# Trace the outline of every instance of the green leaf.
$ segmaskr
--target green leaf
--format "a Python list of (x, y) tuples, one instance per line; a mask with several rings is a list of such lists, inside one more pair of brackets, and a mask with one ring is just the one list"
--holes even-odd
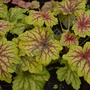
[(36, 57), (36, 61), (39, 63), (46, 65), (47, 65), (51, 62), (52, 58), (54, 60), (59, 58), (59, 53), (61, 49), (62, 51), (62, 46), (61, 46), (59, 41), (55, 40), (54, 37), (53, 33), (51, 29), (47, 27), (46, 28), (44, 27), (41, 28), (37, 27), (33, 29), (24, 33), (19, 36), (20, 41), (19, 43), (19, 47), (22, 52), (23, 53), (27, 54), (27, 55), (32, 57), (34, 56)]
[(75, 71), (72, 71), (68, 64), (63, 67), (61, 67), (57, 70), (56, 74), (57, 72), (57, 77), (59, 81), (64, 81), (65, 80), (67, 84), (71, 84), (75, 90), (79, 90), (81, 82), (78, 75)]
[(17, 75), (14, 80), (13, 83), (13, 90), (43, 90), (46, 80), (47, 82), (50, 76), (47, 70), (43, 70), (43, 72), (39, 74), (32, 74), (28, 72), (23, 72)]
[(71, 66), (72, 70), (76, 70), (79, 76), (84, 76), (84, 78), (90, 85), (90, 42), (87, 42), (84, 46), (83, 48), (79, 46), (72, 46), (67, 54), (62, 57), (66, 60), (68, 60), (68, 62)]
[(5, 35), (7, 31), (8, 32), (11, 28), (12, 29), (13, 26), (12, 23), (8, 22), (9, 21), (0, 20), (0, 34)]
[(36, 58), (32, 58), (27, 56), (22, 56), (20, 62), (19, 61), (20, 67), (21, 67), (23, 71), (25, 71), (29, 70), (30, 73), (40, 73), (42, 70), (42, 65), (38, 63), (35, 59)]
[(11, 74), (10, 73), (14, 72), (14, 68), (16, 67), (13, 67), (14, 62), (16, 64), (17, 64), (19, 59), (17, 55), (18, 55), (18, 51), (15, 45), (16, 44), (11, 43), (13, 42), (7, 41), (3, 39), (3, 40), (0, 41), (0, 80), (3, 80), (7, 82), (11, 82)]
[(10, 8), (9, 11), (9, 21), (14, 21), (18, 19), (22, 19), (27, 15), (23, 14), (25, 13), (29, 10), (28, 9), (24, 9), (17, 7), (13, 7), (15, 8)]
[(6, 18), (7, 16), (7, 6), (5, 5), (0, 1), (0, 18)]
[(11, 28), (10, 33), (19, 35), (20, 34), (24, 32), (24, 30), (29, 26), (27, 24), (20, 22), (18, 23), (16, 23), (12, 29)]
[(30, 24), (36, 26), (40, 26), (40, 27), (44, 25), (45, 23), (45, 25), (51, 27), (49, 26), (53, 27), (51, 26), (58, 24), (58, 22), (57, 18), (55, 18), (53, 14), (49, 12), (44, 12), (31, 10), (30, 9), (29, 16), (25, 17), (27, 18), (25, 19), (27, 24)]

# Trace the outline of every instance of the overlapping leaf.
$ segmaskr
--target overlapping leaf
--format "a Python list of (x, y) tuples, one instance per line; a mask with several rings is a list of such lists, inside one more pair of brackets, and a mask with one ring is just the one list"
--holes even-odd
[(17, 57), (18, 51), (16, 47), (12, 42), (4, 40), (1, 40), (0, 43), (0, 80), (3, 80), (9, 82), (11, 81), (11, 76), (10, 72), (11, 74), (14, 70), (14, 66), (13, 68), (12, 65), (14, 63), (18, 63), (17, 59), (18, 61), (18, 55)]
[(35, 28), (29, 32), (29, 31), (26, 32), (20, 35), (19, 38), (20, 40), (19, 47), (23, 54), (24, 53), (25, 53), (30, 56), (35, 56), (37, 61), (40, 63), (44, 64), (45, 65), (49, 64), (52, 59), (54, 60), (58, 58), (59, 58), (59, 53), (62, 48), (60, 44), (57, 40), (54, 39), (53, 34), (50, 28), (43, 28), (45, 27), (39, 28), (37, 27)]
[(68, 46), (69, 47), (73, 45), (78, 45), (78, 37), (72, 33), (68, 30), (64, 33), (63, 33), (61, 38), (60, 41), (63, 46)]
[(11, 29), (13, 25), (9, 22), (8, 21), (0, 20), (0, 34), (1, 34), (5, 35), (6, 33), (7, 32)]
[(7, 6), (5, 5), (0, 1), (0, 18), (6, 18), (7, 16)]
[(71, 84), (75, 90), (79, 90), (81, 82), (78, 75), (74, 70), (73, 72), (68, 64), (65, 65), (65, 66), (58, 69), (56, 73), (57, 73), (57, 77), (59, 81), (64, 81), (65, 80), (67, 84)]
[(85, 37), (86, 35), (90, 36), (90, 12), (88, 11), (89, 12), (85, 12), (81, 13), (77, 20), (78, 21), (74, 24), (72, 29), (74, 30), (75, 34), (80, 36), (81, 37)]
[(17, 76), (15, 78), (13, 82), (13, 90), (43, 90), (45, 82), (48, 81), (48, 80), (50, 76), (47, 70), (43, 70), (43, 72), (39, 74), (32, 74), (28, 72), (25, 72), (21, 73)]
[(61, 11), (64, 15), (69, 14), (73, 14), (71, 13), (77, 14), (85, 10), (85, 8), (86, 0), (73, 0), (75, 1), (69, 0), (64, 0), (58, 4), (56, 8), (56, 10), (59, 14)]
[(22, 56), (20, 62), (19, 61), (20, 67), (21, 67), (23, 71), (25, 71), (29, 70), (30, 73), (38, 73), (42, 72), (42, 65), (38, 63), (35, 59), (36, 58), (32, 58), (27, 56)]
[(28, 9), (24, 9), (17, 7), (13, 8), (10, 8), (9, 11), (9, 21), (11, 21), (11, 22), (19, 19), (23, 19), (26, 15), (23, 13), (25, 13), (29, 10)]
[(80, 76), (84, 76), (85, 80), (90, 84), (90, 42), (87, 42), (84, 46), (83, 48), (79, 46), (72, 46), (70, 50), (67, 54), (62, 57), (67, 60), (68, 60), (68, 61), (72, 67), (73, 70), (77, 70), (78, 71), (78, 75)]
[(57, 18), (54, 17), (52, 13), (48, 12), (44, 12), (31, 10), (29, 14), (30, 15), (26, 17), (26, 23), (36, 26), (43, 26), (45, 24), (47, 26), (51, 26), (52, 27), (54, 25), (58, 24), (58, 22)]

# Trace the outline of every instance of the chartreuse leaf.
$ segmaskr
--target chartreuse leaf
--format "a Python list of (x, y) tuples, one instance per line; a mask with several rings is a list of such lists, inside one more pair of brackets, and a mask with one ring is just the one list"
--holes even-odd
[(13, 63), (17, 64), (19, 59), (17, 55), (18, 55), (18, 51), (15, 45), (16, 44), (11, 43), (13, 42), (7, 41), (4, 39), (2, 40), (0, 40), (0, 80), (3, 80), (7, 82), (11, 82), (11, 74), (10, 73), (14, 72)]
[(43, 72), (39, 74), (32, 74), (28, 72), (23, 72), (19, 74), (14, 78), (13, 85), (13, 90), (43, 90), (46, 80), (47, 82), (50, 76), (47, 70), (43, 70)]
[(10, 8), (9, 11), (9, 21), (13, 21), (18, 19), (22, 19), (27, 15), (23, 14), (25, 13), (29, 10), (28, 9), (24, 9), (17, 7), (13, 7), (15, 8)]
[(42, 65), (37, 62), (33, 56), (33, 58), (26, 56), (22, 56), (20, 62), (19, 63), (23, 71), (25, 71), (29, 70), (30, 73), (40, 73), (42, 70)]
[(58, 22), (57, 18), (54, 17), (52, 13), (48, 12), (44, 12), (31, 10), (30, 9), (29, 16), (27, 16), (25, 20), (26, 20), (26, 23), (36, 26), (40, 26), (40, 27), (44, 25), (45, 24), (47, 26), (51, 26), (52, 27), (54, 25), (58, 24)]
[(61, 37), (60, 42), (63, 46), (65, 46), (69, 47), (73, 45), (78, 45), (78, 37), (72, 33), (68, 30), (67, 31), (63, 33)]
[(85, 9), (86, 0), (73, 0), (75, 1), (71, 0), (64, 0), (61, 2), (59, 2), (56, 8), (56, 10), (59, 14), (60, 13), (62, 12), (64, 15), (69, 14), (73, 14), (74, 13), (76, 15), (81, 12), (86, 10)]
[(10, 33), (19, 35), (19, 34), (23, 33), (25, 29), (29, 27), (28, 25), (22, 22), (18, 22), (20, 23), (16, 23), (12, 29), (11, 28)]
[(83, 12), (78, 16), (77, 20), (78, 21), (74, 24), (72, 29), (74, 30), (75, 34), (81, 37), (85, 37), (86, 35), (90, 36), (90, 12), (88, 10), (87, 12)]
[(5, 4), (3, 4), (1, 0), (0, 1), (0, 18), (6, 18), (7, 16), (7, 10), (8, 12), (7, 7)]
[(90, 42), (87, 42), (84, 46), (83, 48), (79, 46), (72, 46), (67, 54), (62, 57), (67, 60), (68, 60), (69, 64), (70, 64), (72, 69), (77, 71), (79, 76), (84, 76), (84, 78), (90, 85)]
[(67, 84), (71, 84), (72, 86), (75, 90), (79, 90), (81, 82), (78, 75), (76, 71), (72, 71), (69, 65), (67, 63), (64, 67), (60, 67), (57, 71), (56, 74), (57, 72), (57, 77), (59, 81), (64, 81), (65, 80)]
[(46, 27), (47, 28), (43, 27), (41, 28), (37, 27), (35, 28), (30, 31), (28, 31), (24, 33), (19, 36), (20, 41), (19, 42), (19, 47), (22, 52), (23, 53), (27, 54), (29, 56), (34, 56), (36, 57), (36, 61), (39, 63), (41, 63), (45, 65), (49, 64), (53, 58), (53, 60), (60, 58), (59, 57), (59, 53), (61, 49), (62, 51), (62, 45), (61, 47), (60, 42), (54, 39), (52, 30), (50, 28)]
[(13, 26), (12, 23), (8, 22), (9, 21), (0, 20), (0, 34), (1, 34), (5, 35), (7, 31), (8, 32)]

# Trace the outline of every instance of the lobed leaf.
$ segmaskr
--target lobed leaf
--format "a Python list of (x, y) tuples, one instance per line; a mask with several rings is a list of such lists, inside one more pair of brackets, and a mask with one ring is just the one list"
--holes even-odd
[(3, 80), (7, 82), (11, 82), (11, 74), (10, 73), (14, 72), (14, 68), (12, 64), (14, 63), (18, 63), (17, 59), (18, 61), (18, 55), (17, 57), (18, 51), (16, 47), (12, 42), (4, 40), (1, 40), (0, 43), (0, 80)]
[(40, 26), (40, 27), (44, 25), (45, 24), (47, 26), (51, 26), (52, 27), (54, 25), (58, 24), (58, 22), (57, 18), (54, 17), (52, 13), (48, 12), (44, 12), (38, 11), (30, 10), (29, 16), (27, 16), (25, 20), (26, 20), (26, 23), (36, 26)]
[(59, 81), (64, 81), (65, 80), (67, 84), (71, 84), (75, 90), (79, 90), (81, 82), (78, 75), (74, 70), (73, 72), (68, 64), (63, 67), (61, 67), (57, 70), (56, 74), (57, 72), (57, 77)]
[(5, 35), (7, 31), (8, 32), (11, 28), (12, 30), (13, 25), (9, 22), (8, 21), (0, 20), (0, 34), (1, 34)]
[(56, 10), (59, 14), (60, 13), (62, 12), (64, 15), (69, 14), (73, 14), (73, 13), (77, 15), (79, 13), (86, 10), (85, 9), (86, 0), (77, 0), (71, 1), (73, 0), (63, 0), (62, 2), (58, 3), (57, 8), (56, 6)]
[(85, 80), (90, 84), (90, 76), (89, 78), (90, 74), (90, 42), (87, 42), (84, 46), (83, 48), (79, 46), (72, 46), (67, 54), (62, 57), (67, 60), (68, 60), (69, 64), (71, 65), (73, 70), (77, 70), (79, 76), (84, 76)]
[(54, 60), (58, 58), (59, 58), (59, 53), (62, 48), (59, 42), (60, 41), (55, 40), (53, 36), (52, 30), (50, 28), (46, 28), (42, 27), (42, 28), (37, 27), (35, 28), (29, 32), (29, 31), (26, 32), (20, 35), (19, 38), (20, 40), (19, 47), (22, 52), (23, 53), (27, 54), (29, 56), (35, 56), (38, 63), (42, 63), (42, 64), (46, 65), (50, 63), (52, 59)]
[(73, 29), (75, 33), (75, 34), (81, 37), (85, 37), (86, 35), (89, 36), (90, 36), (90, 15), (89, 10), (88, 12), (84, 12), (79, 15), (81, 16), (78, 16), (77, 21), (73, 26), (72, 30)]
[(47, 70), (43, 70), (43, 72), (39, 74), (32, 74), (28, 72), (23, 72), (17, 75), (14, 80), (13, 83), (13, 90), (43, 90), (46, 80), (47, 82), (50, 76)]
[(22, 56), (20, 62), (19, 63), (22, 70), (25, 71), (29, 70), (30, 73), (38, 73), (42, 72), (42, 65), (38, 63), (35, 59), (36, 58), (27, 57), (29, 56)]
[(6, 18), (7, 17), (7, 13), (8, 9), (7, 11), (7, 6), (0, 1), (0, 18)]
[(73, 45), (78, 45), (78, 37), (72, 33), (68, 30), (67, 31), (63, 33), (61, 37), (60, 42), (63, 46), (65, 46), (69, 47)]

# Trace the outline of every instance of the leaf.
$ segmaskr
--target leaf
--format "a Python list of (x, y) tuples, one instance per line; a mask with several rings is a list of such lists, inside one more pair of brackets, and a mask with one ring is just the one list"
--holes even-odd
[(38, 63), (35, 59), (36, 58), (32, 58), (27, 56), (22, 56), (20, 62), (19, 61), (20, 67), (21, 67), (23, 71), (25, 71), (29, 70), (30, 73), (38, 73), (42, 72), (42, 65)]
[(23, 54), (24, 53), (28, 55), (29, 56), (35, 56), (38, 63), (42, 63), (42, 64), (46, 65), (50, 63), (52, 59), (54, 60), (58, 58), (59, 58), (59, 53), (62, 48), (62, 47), (59, 42), (60, 41), (55, 40), (53, 36), (52, 30), (49, 28), (44, 28), (46, 27), (39, 28), (37, 27), (35, 28), (29, 32), (29, 31), (26, 32), (20, 35), (19, 38), (20, 40), (19, 45), (20, 51), (21, 49)]
[(87, 42), (84, 46), (83, 48), (79, 46), (72, 46), (67, 54), (62, 57), (67, 60), (68, 60), (69, 64), (71, 65), (73, 70), (77, 70), (79, 76), (84, 76), (85, 80), (90, 84), (90, 76), (89, 78), (90, 74), (90, 42)]
[(40, 27), (44, 25), (44, 22), (46, 26), (51, 26), (52, 27), (54, 25), (58, 24), (58, 22), (57, 18), (54, 17), (52, 13), (48, 12), (44, 12), (38, 11), (30, 10), (29, 16), (25, 17), (27, 18), (25, 19), (27, 24), (30, 24), (36, 26), (40, 26)]
[(78, 75), (75, 71), (72, 71), (68, 64), (63, 67), (61, 67), (57, 70), (56, 74), (57, 72), (57, 77), (60, 82), (61, 80), (61, 82), (65, 80), (67, 84), (71, 84), (75, 90), (79, 90), (81, 82)]
[(77, 21), (73, 26), (72, 30), (73, 29), (75, 33), (75, 34), (81, 37), (85, 37), (87, 36), (85, 35), (90, 36), (90, 15), (89, 10), (88, 12), (84, 12), (79, 15), (81, 16), (78, 16)]
[(6, 4), (10, 2), (12, 0), (2, 0), (4, 4), (5, 2)]
[(5, 5), (0, 1), (0, 18), (6, 18), (7, 16), (7, 6)]
[(73, 45), (78, 45), (78, 37), (72, 33), (68, 30), (67, 31), (63, 33), (61, 37), (60, 42), (63, 46), (65, 46), (69, 47)]
[(30, 4), (32, 3), (23, 1), (18, 1), (18, 6), (24, 8), (28, 8), (32, 5)]
[(8, 21), (0, 20), (0, 34), (1, 34), (5, 35), (7, 31), (8, 32), (11, 28), (12, 30), (13, 25), (9, 22)]
[(12, 0), (13, 5), (14, 4), (19, 4), (17, 3), (21, 0)]
[(69, 14), (73, 14), (74, 12), (75, 15), (79, 15), (77, 14), (81, 12), (86, 10), (85, 9), (86, 0), (73, 0), (75, 1), (68, 0), (64, 0), (61, 2), (59, 2), (56, 8), (56, 10), (58, 13), (62, 13), (61, 12), (65, 15)]
[(33, 9), (38, 9), (40, 6), (40, 2), (38, 1), (32, 1), (31, 4), (30, 8)]
[(74, 14), (63, 15), (62, 13), (60, 14), (59, 15), (59, 21), (67, 28), (71, 28), (69, 27), (73, 26), (76, 21), (76, 18)]
[(32, 74), (28, 72), (25, 72), (21, 73), (15, 77), (14, 81), (13, 82), (13, 90), (43, 90), (46, 80), (47, 82), (50, 76), (47, 70), (42, 70), (44, 71), (40, 74)]
[(19, 19), (23, 19), (26, 15), (23, 13), (25, 13), (29, 10), (28, 9), (24, 9), (17, 7), (13, 7), (15, 8), (10, 8), (9, 11), (9, 21), (14, 21)]
[(19, 62), (16, 60), (19, 60), (18, 56), (16, 55), (18, 55), (18, 51), (16, 47), (12, 42), (4, 40), (1, 40), (0, 43), (0, 80), (3, 80), (7, 82), (11, 82), (11, 74), (10, 73), (14, 72), (14, 70), (15, 66), (14, 68), (12, 64), (15, 63), (17, 64)]
[(10, 33), (19, 35), (20, 34), (24, 32), (24, 30), (29, 26), (27, 24), (20, 22), (18, 23), (16, 23), (12, 29), (11, 28)]
[(56, 1), (47, 1), (49, 2), (45, 2), (41, 9), (44, 13), (45, 12), (52, 11), (50, 12), (54, 13), (52, 12), (54, 7), (55, 7)]

